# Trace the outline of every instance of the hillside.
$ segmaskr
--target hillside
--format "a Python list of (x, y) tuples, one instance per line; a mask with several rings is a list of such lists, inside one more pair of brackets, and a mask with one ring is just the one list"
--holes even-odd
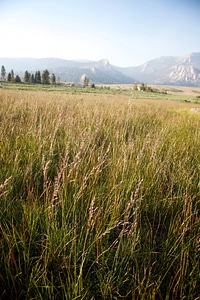
[(179, 57), (165, 56), (151, 60), (141, 65), (136, 67), (122, 68), (121, 71), (124, 75), (129, 76), (133, 78), (137, 78), (137, 82), (146, 82), (150, 84), (160, 84), (173, 85), (196, 86), (200, 86), (200, 53), (192, 53), (187, 55)]
[(107, 84), (120, 83), (132, 83), (133, 79), (124, 74), (111, 65), (107, 59), (103, 59), (99, 61), (86, 61), (80, 60), (74, 61), (55, 58), (45, 58), (41, 59), (25, 58), (0, 58), (0, 65), (4, 65), (8, 73), (13, 68), (14, 72), (23, 77), (25, 71), (28, 70), (31, 74), (38, 70), (42, 71), (47, 68), (51, 73), (55, 73), (56, 77), (60, 77), (61, 80), (69, 82), (81, 82), (84, 75), (88, 77), (91, 83)]
[(69, 82), (81, 82), (84, 75), (88, 77), (91, 83), (102, 84), (121, 84), (137, 82), (143, 82), (149, 84), (181, 85), (188, 86), (200, 86), (200, 53), (192, 53), (180, 57), (168, 56), (164, 56), (149, 61), (139, 66), (122, 68), (110, 64), (108, 60), (104, 59), (97, 61), (76, 60), (76, 61), (53, 58), (34, 59), (32, 58), (0, 58), (0, 64), (5, 66), (7, 73), (12, 69), (13, 69), (15, 73), (23, 77), (25, 71), (27, 70), (32, 73), (38, 70), (42, 71), (47, 68), (51, 73), (55, 73), (56, 77), (60, 77), (60, 79)]

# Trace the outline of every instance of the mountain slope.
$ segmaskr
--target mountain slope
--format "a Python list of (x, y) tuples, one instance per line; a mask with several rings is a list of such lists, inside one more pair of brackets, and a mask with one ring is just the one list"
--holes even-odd
[(200, 53), (192, 53), (187, 55), (179, 57), (167, 56), (160, 57), (149, 61), (144, 64), (137, 67), (132, 67), (121, 69), (121, 72), (125, 75), (133, 78), (137, 78), (137, 81), (146, 83), (151, 84), (158, 84), (177, 85), (200, 86)]
[(112, 66), (107, 59), (104, 59), (96, 62), (90, 61), (75, 61), (52, 58), (35, 59), (31, 58), (0, 58), (0, 65), (4, 65), (7, 73), (13, 68), (14, 72), (22, 77), (24, 76), (24, 73), (27, 69), (30, 73), (34, 73), (38, 70), (43, 71), (44, 69), (48, 69), (50, 73), (55, 73), (56, 77), (60, 77), (62, 81), (63, 80), (69, 82), (81, 82), (81, 79), (84, 75), (88, 77), (91, 83), (107, 84), (118, 83), (132, 83), (133, 79), (122, 73)]
[(192, 53), (179, 57), (169, 56), (165, 56), (151, 60), (139, 66), (134, 67), (122, 68), (113, 65), (112, 66), (106, 58), (99, 61), (76, 60), (76, 61), (53, 58), (34, 59), (32, 58), (0, 58), (0, 64), (5, 66), (7, 74), (12, 68), (15, 73), (23, 77), (26, 70), (33, 74), (38, 70), (42, 71), (48, 69), (50, 73), (55, 73), (56, 77), (68, 82), (80, 82), (84, 76), (88, 77), (90, 83), (107, 84), (112, 84), (116, 83), (120, 84), (124, 83), (143, 82), (147, 84), (185, 85), (186, 86), (200, 86), (200, 53)]

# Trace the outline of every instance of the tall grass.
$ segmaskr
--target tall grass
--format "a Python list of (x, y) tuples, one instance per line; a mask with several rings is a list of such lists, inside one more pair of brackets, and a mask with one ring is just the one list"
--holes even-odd
[(190, 111), (191, 104), (156, 100), (135, 99), (124, 96), (100, 95), (70, 95), (32, 91), (1, 91), (0, 98), (0, 199), (1, 203), (0, 222), (1, 235), (0, 254), (0, 289), (1, 299), (199, 299), (200, 291), (200, 265), (199, 261), (200, 241), (200, 151), (200, 114)]

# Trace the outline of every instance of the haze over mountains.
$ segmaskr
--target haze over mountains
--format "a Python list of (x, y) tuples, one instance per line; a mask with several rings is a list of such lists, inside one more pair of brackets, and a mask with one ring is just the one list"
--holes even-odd
[(42, 71), (48, 69), (50, 73), (55, 73), (56, 77), (60, 77), (61, 80), (69, 82), (80, 82), (85, 75), (89, 78), (90, 83), (101, 84), (122, 84), (135, 82), (149, 84), (181, 85), (188, 86), (200, 86), (200, 52), (198, 53), (192, 53), (179, 57), (169, 56), (165, 56), (151, 60), (139, 66), (122, 68), (110, 64), (106, 58), (99, 61), (75, 60), (76, 61), (53, 58), (45, 58), (41, 59), (25, 58), (0, 58), (0, 66), (4, 65), (8, 74), (12, 68), (16, 74), (23, 78), (25, 70), (33, 74), (38, 70)]
[(179, 85), (192, 86), (200, 86), (200, 53), (193, 53), (179, 57), (165, 56), (151, 60), (137, 67), (126, 68), (123, 73), (128, 76), (135, 77), (139, 82), (143, 82), (153, 84)]

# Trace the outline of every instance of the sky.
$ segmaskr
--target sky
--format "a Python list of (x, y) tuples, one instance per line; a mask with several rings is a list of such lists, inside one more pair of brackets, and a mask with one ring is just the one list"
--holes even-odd
[(0, 18), (1, 22), (0, 37), (0, 57), (11, 57), (15, 58), (22, 57), (40, 58), (53, 57), (71, 60), (78, 59), (85, 59), (97, 61), (103, 59), (108, 59), (111, 64), (122, 67), (135, 66), (142, 64), (149, 60), (162, 56), (181, 56), (193, 52), (200, 52), (200, 0), (88, 0), (0, 0)]

